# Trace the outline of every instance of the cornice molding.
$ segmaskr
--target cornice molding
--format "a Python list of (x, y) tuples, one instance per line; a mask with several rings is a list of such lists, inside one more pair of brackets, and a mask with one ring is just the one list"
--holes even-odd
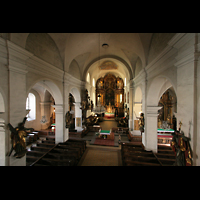
[(37, 74), (41, 74), (41, 75), (50, 77), (59, 81), (63, 81), (63, 77), (64, 71), (46, 62), (35, 56), (34, 56), (29, 59), (28, 59), (26, 63), (28, 70), (29, 71)]
[(68, 85), (73, 85), (77, 87), (82, 87), (80, 86), (85, 85), (85, 82), (78, 79), (72, 76), (72, 75), (65, 72), (64, 81), (66, 85), (70, 84)]

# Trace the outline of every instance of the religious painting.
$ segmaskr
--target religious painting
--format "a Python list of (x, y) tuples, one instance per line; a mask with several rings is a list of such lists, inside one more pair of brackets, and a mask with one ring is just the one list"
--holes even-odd
[(113, 62), (111, 61), (106, 61), (102, 63), (99, 68), (101, 69), (99, 70), (106, 70), (117, 69), (117, 65)]
[(106, 92), (105, 97), (105, 104), (108, 105), (109, 105), (109, 103), (112, 105), (114, 105), (114, 91), (112, 89), (108, 89)]
[(81, 127), (82, 126), (81, 123), (81, 118), (80, 117), (76, 117), (76, 125), (77, 127)]

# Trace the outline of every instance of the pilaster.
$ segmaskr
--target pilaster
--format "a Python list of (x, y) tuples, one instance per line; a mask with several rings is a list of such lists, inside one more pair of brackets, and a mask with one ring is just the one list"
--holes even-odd
[(134, 100), (133, 95), (134, 85), (133, 80), (130, 80), (129, 85), (130, 89), (129, 90), (129, 129), (132, 130), (133, 130), (134, 126), (133, 121), (134, 123), (133, 118), (133, 106)]
[(1, 118), (0, 119), (0, 166), (5, 166), (6, 164), (6, 157), (5, 142), (5, 127), (4, 129), (5, 125), (5, 120)]
[(145, 143), (144, 145), (146, 150), (152, 150), (153, 152), (157, 152), (157, 122), (158, 110), (159, 110), (163, 107), (155, 106), (147, 106), (146, 112), (145, 123), (145, 134), (142, 135), (145, 135)]
[(75, 129), (78, 131), (82, 131), (82, 110), (80, 108), (80, 102), (76, 102), (75, 105)]
[(58, 105), (58, 104), (56, 105), (52, 105), (55, 109), (55, 142), (56, 144), (60, 142), (64, 142), (64, 129), (63, 131), (64, 123), (63, 109), (63, 105)]

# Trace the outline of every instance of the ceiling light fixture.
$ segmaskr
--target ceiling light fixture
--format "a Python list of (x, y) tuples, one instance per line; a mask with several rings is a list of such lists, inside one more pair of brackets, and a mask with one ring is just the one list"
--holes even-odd
[(105, 43), (101, 45), (103, 46), (102, 47), (105, 49), (106, 49), (110, 46), (106, 43)]

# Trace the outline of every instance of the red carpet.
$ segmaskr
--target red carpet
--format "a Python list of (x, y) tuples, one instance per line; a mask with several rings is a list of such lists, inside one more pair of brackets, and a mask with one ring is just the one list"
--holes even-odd
[(101, 138), (96, 138), (94, 144), (95, 145), (109, 146), (114, 146), (114, 140), (109, 140)]

